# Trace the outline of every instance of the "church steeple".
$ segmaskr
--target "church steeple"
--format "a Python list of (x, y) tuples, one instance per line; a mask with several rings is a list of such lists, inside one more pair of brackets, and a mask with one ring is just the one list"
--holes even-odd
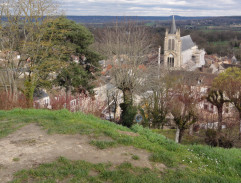
[(172, 26), (171, 27), (170, 34), (176, 34), (177, 28), (176, 30), (176, 25), (174, 16), (173, 14)]

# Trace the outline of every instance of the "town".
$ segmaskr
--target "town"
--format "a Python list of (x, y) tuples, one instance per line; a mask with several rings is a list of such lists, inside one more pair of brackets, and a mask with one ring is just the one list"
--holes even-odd
[(0, 3), (1, 14), (0, 45), (0, 182), (146, 182), (240, 182), (241, 178), (241, 55), (241, 16), (222, 16), (184, 17), (173, 14), (158, 18), (153, 16), (146, 17), (122, 16), (116, 17), (106, 16), (65, 16), (57, 3), (51, 0), (37, 1), (6, 0)]

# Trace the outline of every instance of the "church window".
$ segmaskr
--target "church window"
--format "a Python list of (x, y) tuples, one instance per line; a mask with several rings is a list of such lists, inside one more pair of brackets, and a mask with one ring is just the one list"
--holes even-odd
[(175, 48), (175, 41), (176, 40), (172, 39), (172, 50), (176, 49)]
[(171, 39), (169, 39), (168, 44), (168, 50), (171, 50)]
[(169, 55), (167, 62), (168, 67), (174, 67), (174, 59), (173, 55)]
[(173, 39), (169, 39), (168, 42), (168, 50), (174, 50), (175, 48), (175, 40)]

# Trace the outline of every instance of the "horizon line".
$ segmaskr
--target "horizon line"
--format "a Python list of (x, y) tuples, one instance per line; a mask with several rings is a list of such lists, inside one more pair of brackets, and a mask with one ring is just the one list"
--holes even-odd
[[(139, 15), (63, 15), (66, 16), (84, 16), (82, 17), (86, 16), (87, 18), (87, 16), (91, 17), (91, 16), (95, 17), (93, 16), (106, 17), (172, 17), (173, 15), (168, 16), (164, 16), (146, 15), (147, 16)], [(218, 16), (187, 16), (175, 15), (173, 16), (184, 17), (241, 17), (241, 15), (234, 15)]]

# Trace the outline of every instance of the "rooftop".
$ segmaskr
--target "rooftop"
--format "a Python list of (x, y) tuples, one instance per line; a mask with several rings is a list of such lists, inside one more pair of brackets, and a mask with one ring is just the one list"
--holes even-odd
[(195, 47), (195, 44), (192, 40), (191, 36), (190, 35), (186, 35), (188, 36), (181, 37), (182, 45), (182, 51), (185, 51), (192, 48), (194, 45)]

